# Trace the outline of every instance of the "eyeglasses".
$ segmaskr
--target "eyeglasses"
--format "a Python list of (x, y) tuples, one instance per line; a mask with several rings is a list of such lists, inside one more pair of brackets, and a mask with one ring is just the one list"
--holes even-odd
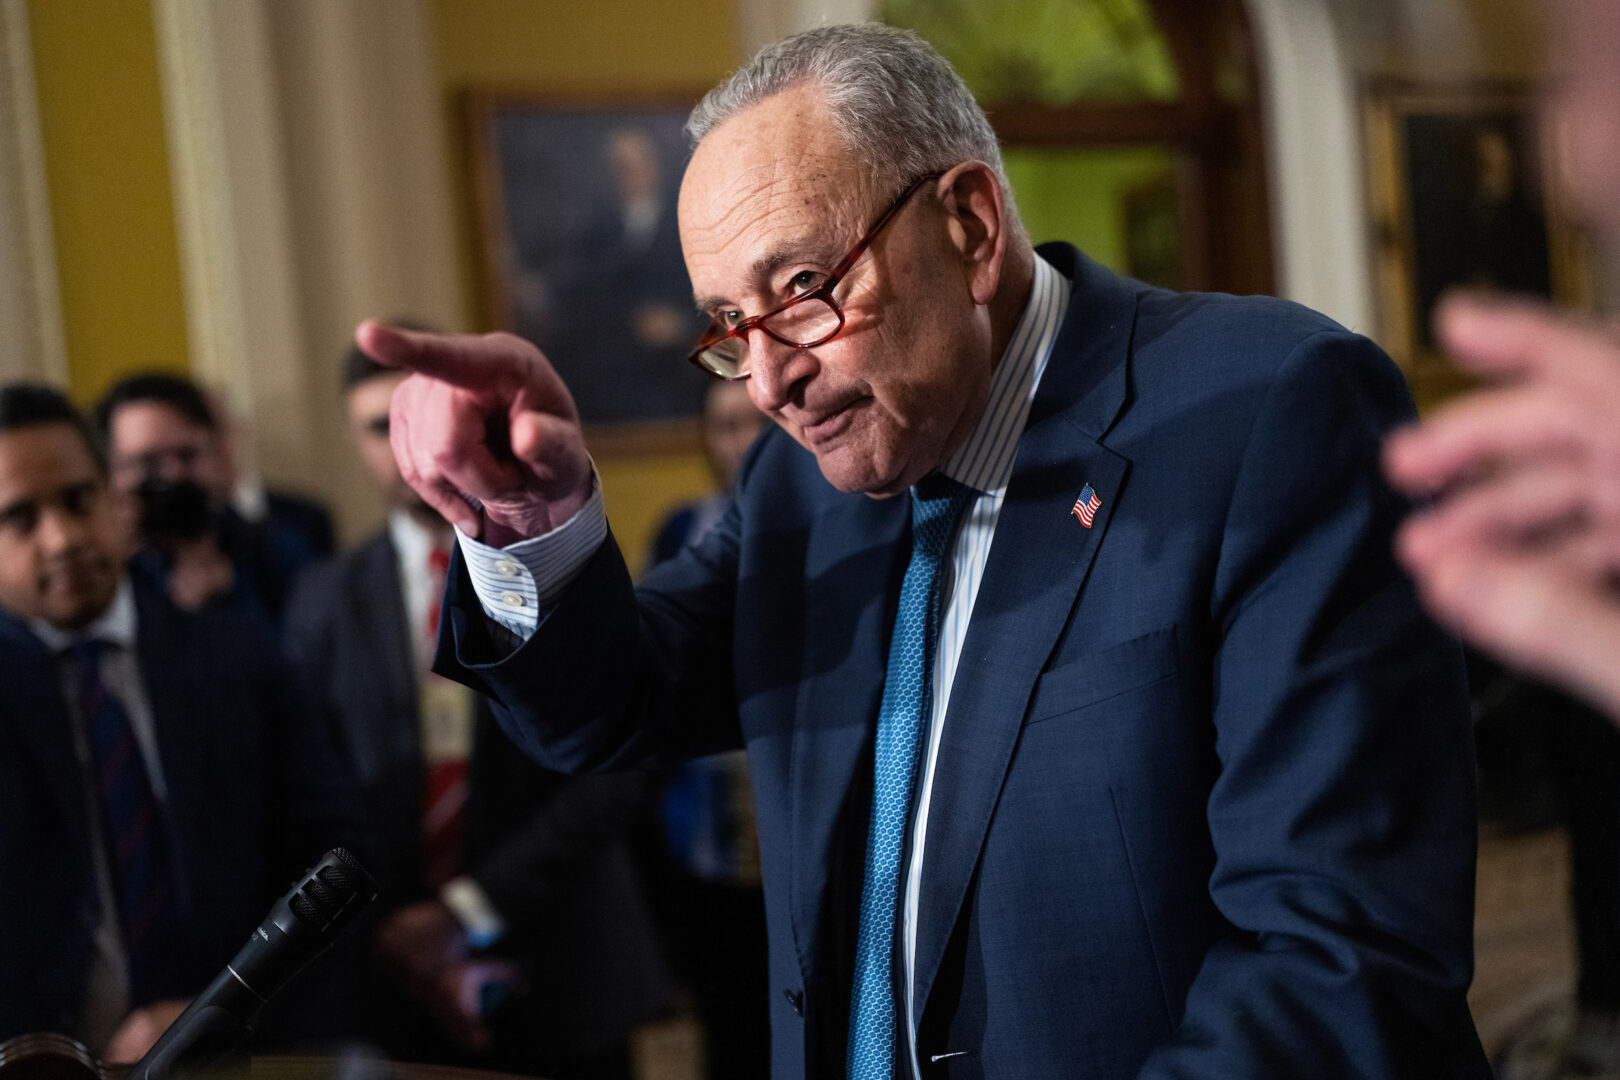
[(845, 321), (844, 313), (833, 297), (834, 289), (883, 228), (892, 220), (915, 192), (945, 173), (935, 172), (923, 176), (911, 183), (876, 221), (848, 254), (818, 286), (797, 295), (773, 310), (745, 319), (728, 329), (718, 320), (713, 323), (689, 358), (694, 365), (722, 379), (735, 380), (747, 378), (750, 372), (747, 332), (758, 329), (782, 344), (801, 349), (817, 347), (830, 341), (842, 331)]

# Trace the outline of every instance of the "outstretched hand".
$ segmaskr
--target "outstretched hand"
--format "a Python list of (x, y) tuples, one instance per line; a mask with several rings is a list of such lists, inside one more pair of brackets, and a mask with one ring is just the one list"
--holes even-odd
[(1397, 535), (1397, 553), (1414, 575), (1432, 612), (1472, 642), (1512, 664), (1561, 682), (1620, 718), (1620, 450), (1620, 339), (1611, 328), (1580, 322), (1532, 302), (1453, 299), (1442, 305), (1437, 322), (1442, 342), (1461, 365), (1496, 384), (1439, 410), (1428, 422), (1393, 436), (1385, 450), (1386, 471), (1398, 488), (1434, 498), (1432, 509), (1414, 516)]
[(544, 533), (566, 522), (591, 497), (591, 468), (575, 406), (566, 386), (538, 348), (511, 334), (441, 335), (395, 329), (370, 319), (356, 328), (356, 344), (379, 363), (413, 373), (393, 394), (389, 438), (404, 480), (431, 506), (466, 533), (497, 547)]

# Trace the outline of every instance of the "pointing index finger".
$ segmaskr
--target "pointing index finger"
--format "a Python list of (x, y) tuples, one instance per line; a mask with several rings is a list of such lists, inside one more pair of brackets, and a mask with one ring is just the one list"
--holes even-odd
[(369, 318), (356, 328), (355, 341), (362, 351), (385, 366), (421, 374), (463, 389), (476, 391), (491, 390), (522, 376), (527, 358), (521, 340), (507, 335), (444, 335), (400, 329)]

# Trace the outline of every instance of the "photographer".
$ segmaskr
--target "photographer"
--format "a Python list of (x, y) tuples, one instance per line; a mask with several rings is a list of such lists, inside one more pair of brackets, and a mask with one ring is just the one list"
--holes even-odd
[(109, 450), (112, 484), (144, 549), (142, 557), (159, 565), (172, 602), (190, 611), (214, 604), (257, 611), (278, 622), (291, 582), (301, 569), (332, 551), (331, 524), (326, 512), (310, 502), (275, 493), (267, 494), (260, 518), (251, 521), (230, 502), (236, 482), (225, 424), (203, 390), (183, 377), (156, 373), (132, 376), (117, 382), (96, 407), (96, 419)]

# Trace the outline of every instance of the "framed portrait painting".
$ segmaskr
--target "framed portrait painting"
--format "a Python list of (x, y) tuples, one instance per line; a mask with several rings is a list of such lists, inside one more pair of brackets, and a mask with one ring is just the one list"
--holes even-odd
[(625, 101), (476, 91), (467, 96), (470, 156), (486, 325), (526, 337), (542, 349), (568, 384), (595, 448), (628, 451), (692, 444), (707, 378), (685, 359), (706, 326), (695, 310), (676, 225), (676, 194), (689, 152), (682, 127), (695, 97)]
[(1477, 289), (1528, 294), (1579, 307), (1587, 302), (1587, 276), (1575, 231), (1561, 210), (1546, 165), (1546, 141), (1538, 127), (1531, 90), (1519, 85), (1479, 84), (1447, 88), (1383, 82), (1369, 85), (1364, 92), (1364, 118), (1382, 343), (1405, 369), (1422, 399), (1460, 387), (1464, 381), (1435, 345), (1431, 321), (1437, 301), (1450, 289)]

